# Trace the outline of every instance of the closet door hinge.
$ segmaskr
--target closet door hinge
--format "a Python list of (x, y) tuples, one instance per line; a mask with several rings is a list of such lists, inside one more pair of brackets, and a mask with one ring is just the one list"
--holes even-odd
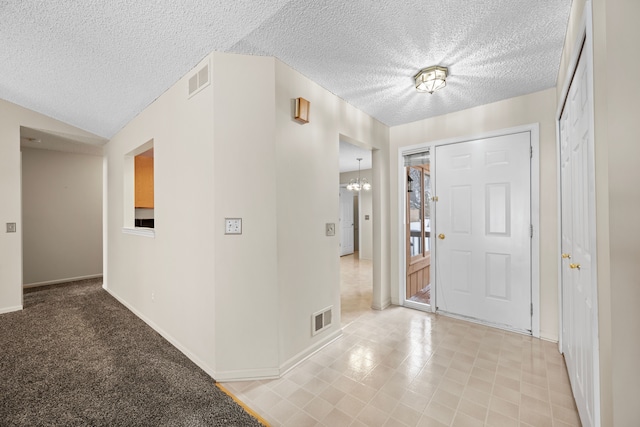
[(530, 238), (533, 238), (533, 226), (531, 223), (530, 228)]
[(530, 158), (534, 157), (533, 156), (533, 149), (531, 145), (530, 147)]
[(532, 317), (533, 315), (533, 305), (531, 302), (530, 309), (530, 313)]

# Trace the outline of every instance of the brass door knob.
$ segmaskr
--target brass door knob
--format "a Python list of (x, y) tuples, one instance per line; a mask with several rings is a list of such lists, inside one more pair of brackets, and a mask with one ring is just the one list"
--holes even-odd
[(571, 255), (566, 253), (563, 253), (562, 256), (563, 259), (571, 259)]
[(438, 238), (443, 240), (444, 238), (445, 240), (445, 235), (441, 233), (441, 234), (438, 235)]
[(578, 271), (581, 267), (580, 264), (571, 264), (568, 266), (572, 269), (578, 269)]

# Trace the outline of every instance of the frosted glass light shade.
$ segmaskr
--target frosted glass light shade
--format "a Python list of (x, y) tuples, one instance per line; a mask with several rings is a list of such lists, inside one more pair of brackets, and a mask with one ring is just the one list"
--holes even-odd
[(440, 89), (446, 86), (446, 79), (448, 74), (448, 70), (446, 67), (432, 66), (421, 70), (415, 77), (415, 84), (417, 92), (426, 92), (431, 94), (435, 91)]

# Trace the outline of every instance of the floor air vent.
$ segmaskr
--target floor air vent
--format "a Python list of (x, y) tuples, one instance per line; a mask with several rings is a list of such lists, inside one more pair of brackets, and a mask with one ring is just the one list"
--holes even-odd
[(332, 308), (331, 306), (313, 314), (311, 319), (312, 323), (312, 335), (315, 335), (321, 332), (325, 329), (331, 326), (332, 320)]
[(209, 74), (209, 64), (206, 64), (191, 77), (190, 77), (188, 82), (189, 92), (189, 97), (193, 96), (200, 91), (205, 87), (209, 85), (210, 81)]

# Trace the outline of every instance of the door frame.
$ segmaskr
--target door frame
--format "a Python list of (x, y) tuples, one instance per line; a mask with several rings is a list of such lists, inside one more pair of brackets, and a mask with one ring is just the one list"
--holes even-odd
[[(403, 307), (416, 308), (405, 300), (406, 278), (406, 255), (405, 251), (406, 205), (405, 197), (407, 192), (403, 156), (429, 150), (432, 169), (431, 182), (432, 188), (436, 188), (437, 179), (436, 168), (437, 158), (435, 154), (435, 148), (439, 146), (509, 135), (518, 133), (529, 132), (532, 151), (531, 172), (531, 194), (531, 223), (533, 227), (531, 242), (531, 302), (533, 310), (531, 335), (540, 339), (540, 167), (539, 144), (539, 123), (530, 124), (487, 132), (432, 141), (398, 148), (397, 162), (398, 168), (398, 213), (400, 220), (397, 225), (399, 240), (398, 262), (400, 267), (398, 273), (398, 299)], [(435, 244), (431, 250), (432, 264), (432, 303), (427, 311), (435, 312), (437, 305), (436, 288), (438, 284), (437, 261), (438, 253)], [(431, 236), (437, 235), (438, 229), (437, 216), (433, 215), (431, 219)]]
[[(570, 56), (565, 80), (561, 89), (555, 119), (556, 134), (557, 204), (558, 231), (557, 236), (557, 255), (559, 260), (562, 252), (562, 210), (561, 165), (561, 129), (560, 122), (569, 93), (570, 88), (582, 54), (585, 54), (586, 65), (588, 72), (587, 90), (591, 93), (589, 108), (590, 119), (589, 130), (594, 140), (589, 149), (593, 163), (588, 166), (595, 174), (595, 124), (594, 97), (593, 26), (592, 1), (586, 0), (582, 17), (576, 30), (577, 36)], [(599, 333), (593, 337), (593, 367), (596, 372), (592, 372), (593, 378), (593, 416), (594, 426), (601, 426), (600, 378), (599, 369), (600, 365), (599, 340)], [(558, 348), (560, 353), (564, 354), (565, 344), (563, 334), (564, 303), (563, 294), (564, 285), (562, 275), (562, 261), (558, 261)], [(594, 324), (599, 328), (599, 309), (597, 279), (597, 250), (594, 250), (591, 255), (591, 279), (592, 293), (594, 300), (593, 310), (595, 315)], [(591, 233), (590, 237), (593, 247), (597, 249), (596, 243), (596, 208), (594, 199), (589, 208), (595, 214), (590, 216), (589, 229)]]

